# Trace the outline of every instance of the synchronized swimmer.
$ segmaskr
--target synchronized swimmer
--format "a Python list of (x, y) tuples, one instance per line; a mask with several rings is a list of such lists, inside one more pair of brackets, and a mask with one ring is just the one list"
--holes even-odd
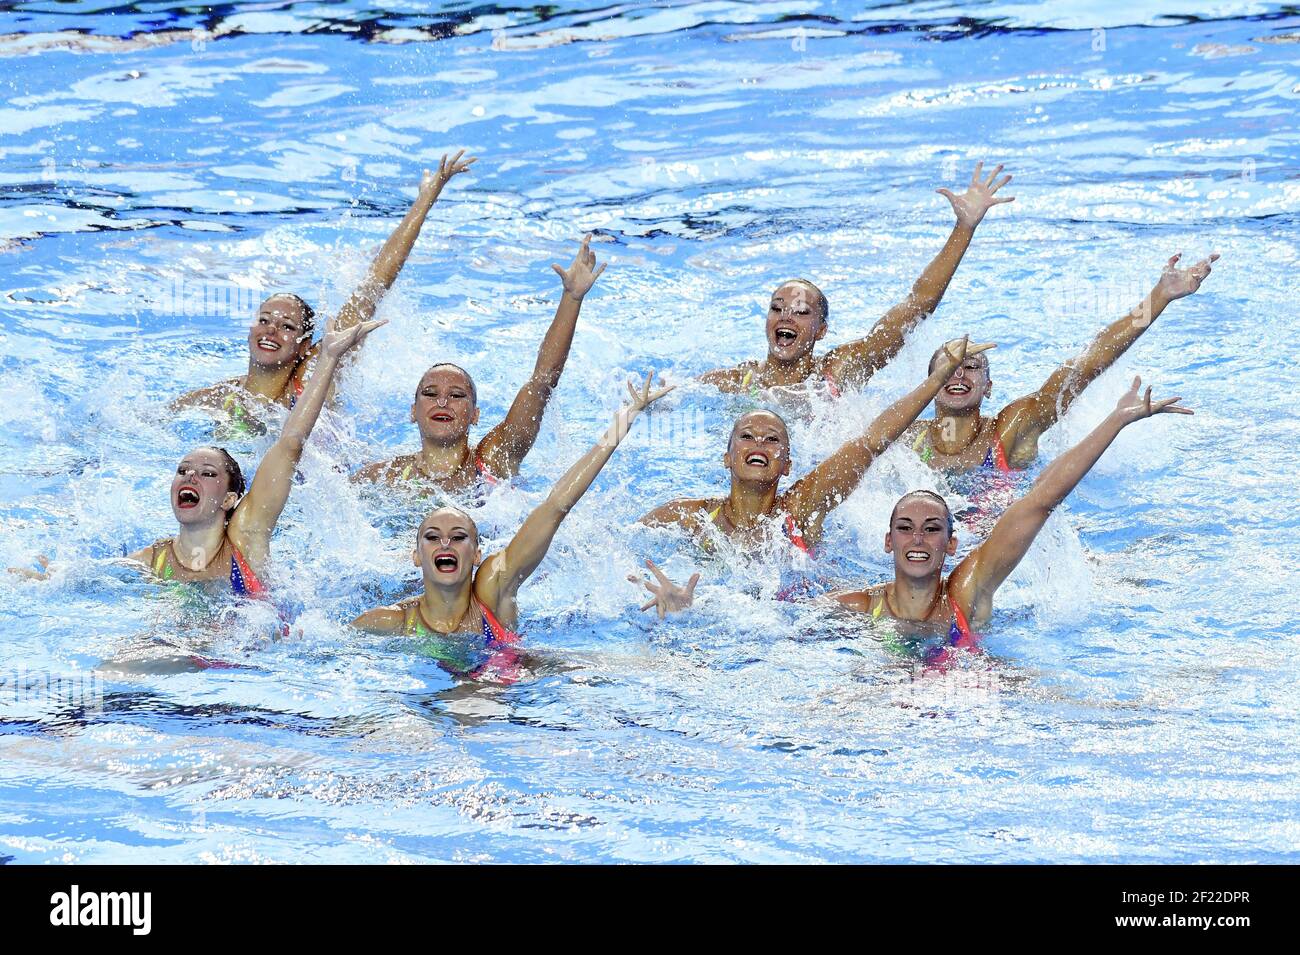
[(779, 481), (791, 471), (790, 439), (784, 420), (773, 411), (751, 411), (735, 421), (722, 461), (730, 474), (730, 489), (727, 497), (675, 500), (657, 508), (641, 518), (642, 523), (654, 525), (678, 524), (700, 538), (713, 529), (748, 546), (756, 545), (776, 520), (792, 547), (811, 554), (822, 535), (823, 523), (830, 512), (858, 487), (874, 461), (894, 442), (928, 405), (962, 362), (993, 348), (992, 344), (971, 345), (963, 338), (941, 348), (926, 380), (879, 415), (859, 437), (845, 444), (783, 493), (779, 491)]
[[(989, 624), (995, 592), (1015, 569), (1054, 510), (1065, 500), (1123, 429), (1133, 423), (1160, 413), (1191, 414), (1178, 397), (1154, 401), (1149, 386), (1143, 394), (1137, 377), (1111, 414), (1077, 445), (1061, 455), (1040, 474), (1027, 494), (1005, 510), (987, 537), (945, 577), (943, 572), (946, 559), (956, 553), (957, 544), (952, 513), (943, 497), (929, 490), (911, 491), (894, 504), (883, 546), (894, 560), (893, 581), (832, 594), (826, 598), (878, 622), (882, 617), (894, 622), (904, 648), (932, 664), (948, 663), (956, 650), (977, 650), (979, 629)], [(650, 562), (646, 562), (656, 579), (641, 582), (653, 596), (641, 609), (657, 608), (660, 617), (692, 607), (698, 574), (685, 586), (678, 586)]]
[(409, 416), (420, 432), (422, 450), (363, 467), (355, 476), (357, 480), (382, 482), (391, 485), (426, 485), (453, 492), (465, 491), (480, 480), (490, 484), (515, 476), (539, 434), (545, 408), (560, 380), (571, 347), (583, 300), (605, 268), (604, 262), (598, 266), (587, 235), (568, 269), (551, 265), (564, 284), (561, 299), (551, 325), (543, 340), (533, 374), (519, 391), (504, 420), (493, 428), (472, 450), (469, 444), (470, 428), (478, 422), (477, 390), (473, 378), (463, 369), (451, 363), (435, 364), (424, 373), (417, 387)]
[[(171, 403), (172, 409), (200, 408), (216, 412), (238, 431), (259, 432), (263, 430), (257, 406), (275, 404), (292, 409), (304, 391), (308, 373), (322, 346), (312, 342), (315, 313), (309, 304), (295, 293), (281, 292), (271, 296), (261, 304), (248, 332), (249, 359), (246, 375), (182, 395)], [(467, 171), (476, 160), (475, 156), (463, 160), (464, 149), (450, 159), (443, 155), (437, 173), (425, 172), (415, 202), (373, 261), (363, 282), (353, 293), (335, 318), (335, 327), (342, 331), (371, 319), (386, 292), (390, 289), (405, 263), (429, 212), (451, 177)]]
[[(828, 515), (861, 485), (873, 464), (892, 443), (903, 440), (932, 468), (952, 474), (1027, 468), (1038, 456), (1038, 441), (1086, 387), (1117, 360), (1170, 303), (1198, 291), (1218, 254), (1183, 269), (1174, 255), (1144, 302), (1102, 331), (1082, 355), (1055, 370), (1042, 387), (986, 419), (980, 410), (993, 391), (987, 343), (952, 340), (933, 353), (925, 380), (783, 492), (779, 484), (791, 471), (790, 436), (781, 415), (761, 408), (736, 419), (721, 459), (731, 483), (725, 496), (670, 501), (644, 515), (643, 524), (680, 528), (706, 549), (721, 537), (754, 554), (771, 535), (783, 536), (790, 550), (815, 557)], [(199, 447), (184, 456), (170, 485), (177, 532), (129, 555), (155, 581), (198, 585), (247, 597), (266, 597), (272, 535), (288, 498), (304, 446), (333, 390), (340, 364), (381, 322), (373, 318), (379, 302), (395, 281), (443, 187), (477, 161), (462, 150), (424, 176), (412, 206), (375, 258), (363, 282), (313, 344), (314, 312), (300, 296), (282, 291), (263, 302), (249, 330), (247, 374), (177, 398), (172, 408), (205, 408), (226, 427), (264, 431), (262, 410), (271, 404), (289, 408), (278, 439), (266, 452), (247, 491), (239, 462), (221, 446)], [(991, 620), (994, 595), (1023, 557), (1054, 509), (1070, 494), (1125, 426), (1159, 413), (1191, 414), (1176, 398), (1155, 401), (1136, 379), (1112, 413), (1082, 441), (1047, 466), (1026, 493), (998, 516), (982, 541), (944, 577), (945, 560), (957, 552), (953, 513), (943, 497), (929, 490), (910, 491), (895, 503), (883, 542), (894, 563), (894, 580), (820, 599), (892, 627), (897, 645), (935, 665), (978, 646), (977, 631)], [(502, 550), (483, 558), (477, 522), (462, 507), (438, 506), (418, 525), (411, 559), (422, 575), (421, 592), (395, 604), (365, 611), (350, 623), (360, 631), (404, 635), (456, 676), (510, 683), (527, 671), (519, 636), (518, 590), (540, 565), (565, 517), (576, 506), (641, 413), (673, 388), (656, 386), (652, 371), (595, 445), (562, 476)], [(569, 267), (551, 266), (562, 282), (561, 297), (533, 370), (502, 421), (473, 446), (468, 435), (479, 418), (476, 384), (468, 371), (447, 362), (433, 364), (419, 381), (409, 413), (420, 432), (421, 450), (364, 466), (351, 476), (357, 481), (458, 493), (515, 477), (534, 443), (570, 352), (583, 301), (602, 273), (587, 235)], [(1013, 198), (996, 194), (1012, 179), (998, 166), (986, 177), (979, 163), (963, 195), (939, 188), (958, 216), (951, 235), (902, 303), (889, 310), (865, 337), (815, 357), (814, 348), (828, 330), (829, 303), (818, 287), (803, 279), (784, 283), (773, 293), (766, 321), (768, 357), (701, 376), (723, 392), (751, 395), (822, 384), (834, 395), (864, 387), (938, 306), (985, 214)], [(694, 605), (698, 572), (680, 587), (648, 560), (652, 579), (630, 578), (643, 584), (661, 618)], [(42, 572), (15, 571), (30, 577), (47, 577), (48, 560), (41, 558)], [(935, 418), (917, 420), (933, 401)]]
[(873, 375), (901, 351), (907, 335), (936, 310), (985, 214), (994, 206), (1014, 201), (1014, 197), (996, 197), (996, 193), (1012, 179), (1010, 174), (997, 178), (1003, 167), (1000, 163), (985, 180), (982, 161), (975, 168), (967, 191), (959, 196), (944, 187), (935, 191), (949, 199), (958, 220), (942, 250), (923, 272), (906, 299), (889, 310), (863, 339), (839, 346), (822, 356), (813, 355), (815, 345), (828, 331), (829, 301), (819, 288), (804, 278), (784, 283), (772, 295), (766, 319), (768, 354), (764, 361), (750, 361), (733, 368), (706, 373), (700, 379), (726, 393), (746, 393), (757, 399), (760, 390), (795, 387), (822, 381), (833, 395), (863, 388)]

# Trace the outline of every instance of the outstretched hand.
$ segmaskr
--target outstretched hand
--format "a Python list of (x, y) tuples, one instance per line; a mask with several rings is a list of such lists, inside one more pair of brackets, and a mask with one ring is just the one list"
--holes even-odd
[(653, 383), (655, 372), (651, 371), (646, 377), (644, 385), (638, 386), (631, 380), (626, 384), (631, 398), (630, 404), (626, 410), (634, 414), (642, 411), (651, 404), (675, 389), (675, 385), (666, 386), (655, 389)]
[(997, 178), (1004, 166), (999, 163), (985, 181), (982, 175), (983, 164), (981, 160), (975, 168), (970, 184), (965, 192), (959, 196), (945, 188), (940, 188), (935, 191), (949, 199), (957, 218), (958, 222), (973, 229), (980, 223), (989, 209), (996, 205), (1013, 202), (1013, 196), (996, 198), (995, 194), (1013, 178), (1010, 174)]
[(607, 263), (601, 263), (597, 269), (595, 253), (589, 250), (591, 235), (587, 234), (582, 241), (579, 249), (571, 265), (566, 270), (558, 264), (552, 264), (552, 268), (562, 279), (564, 290), (575, 298), (582, 299), (605, 269)]
[(1180, 397), (1153, 401), (1150, 385), (1141, 393), (1141, 377), (1135, 377), (1130, 388), (1119, 400), (1115, 412), (1126, 425), (1160, 413), (1193, 414), (1193, 410), (1178, 405)]
[(421, 190), (439, 190), (455, 175), (469, 171), (469, 167), (478, 159), (472, 156), (462, 160), (465, 150), (461, 149), (449, 160), (445, 153), (441, 158), (438, 169), (435, 173), (425, 169), (420, 186)]
[(338, 329), (336, 319), (331, 318), (327, 323), (321, 346), (323, 355), (333, 359), (338, 359), (367, 337), (370, 332), (388, 323), (387, 319), (361, 322), (342, 330)]
[(945, 377), (957, 369), (966, 358), (996, 348), (996, 343), (984, 343), (970, 344), (968, 334), (962, 338), (947, 342), (944, 346), (935, 367), (936, 372), (943, 372)]
[(1211, 265), (1221, 257), (1216, 252), (1187, 268), (1178, 268), (1177, 264), (1183, 253), (1178, 253), (1170, 258), (1164, 268), (1157, 286), (1157, 292), (1162, 294), (1172, 301), (1194, 293), (1199, 289), (1201, 284), (1212, 270)]
[(659, 583), (654, 583), (635, 574), (629, 575), (627, 579), (633, 583), (640, 583), (654, 596), (639, 608), (642, 612), (656, 606), (660, 620), (669, 613), (680, 612), (692, 606), (694, 592), (700, 578), (699, 572), (694, 573), (684, 587), (673, 583), (650, 559), (644, 562)]

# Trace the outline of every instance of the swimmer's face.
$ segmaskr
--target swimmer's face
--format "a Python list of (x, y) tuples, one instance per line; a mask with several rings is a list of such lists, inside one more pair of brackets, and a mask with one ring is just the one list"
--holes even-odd
[(239, 496), (229, 486), (230, 479), (221, 456), (214, 449), (200, 448), (186, 455), (178, 465), (171, 487), (171, 505), (177, 521), (183, 525), (198, 525), (218, 519), (238, 504)]
[(769, 344), (769, 357), (779, 361), (795, 361), (811, 353), (815, 343), (825, 335), (827, 327), (823, 317), (824, 311), (820, 293), (802, 283), (790, 282), (779, 287), (772, 295), (766, 319), (766, 332)]
[(977, 355), (969, 356), (954, 371), (936, 397), (936, 405), (941, 411), (962, 412), (978, 408), (982, 401), (991, 394), (991, 380), (988, 358), (982, 353)]
[(791, 470), (789, 436), (783, 421), (772, 412), (756, 411), (742, 416), (735, 422), (723, 462), (737, 479), (774, 484)]
[(421, 568), (426, 584), (458, 588), (471, 581), (475, 566), (481, 561), (476, 525), (464, 513), (454, 508), (442, 508), (426, 516), (417, 533), (416, 547), (413, 552), (413, 563)]
[(260, 307), (249, 330), (248, 341), (252, 363), (269, 370), (295, 365), (305, 357), (311, 345), (310, 336), (305, 333), (305, 317), (299, 304), (291, 297), (276, 295), (267, 299)]
[(932, 498), (919, 496), (903, 498), (895, 508), (889, 530), (885, 536), (885, 551), (893, 555), (896, 577), (925, 578), (942, 572), (945, 558), (956, 553), (957, 538), (948, 534), (948, 515), (944, 506)]
[(471, 426), (478, 421), (479, 411), (474, 400), (471, 383), (463, 372), (451, 367), (438, 367), (426, 372), (418, 386), (411, 414), (424, 439), (440, 444), (457, 442), (467, 437)]

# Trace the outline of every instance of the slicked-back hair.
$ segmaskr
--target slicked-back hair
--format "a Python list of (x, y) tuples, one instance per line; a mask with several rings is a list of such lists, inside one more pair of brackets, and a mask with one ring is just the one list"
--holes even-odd
[(799, 284), (805, 286), (815, 292), (818, 300), (823, 324), (828, 324), (829, 320), (829, 302), (826, 296), (818, 286), (809, 280), (802, 278), (795, 278), (782, 283), (782, 285), (795, 284)]
[(921, 497), (936, 501), (943, 506), (946, 519), (947, 535), (952, 538), (954, 527), (953, 516), (945, 498), (936, 492), (926, 489), (915, 489), (900, 497), (891, 511), (890, 520), (890, 530), (899, 507), (902, 503), (910, 498)]
[(422, 381), (424, 376), (436, 370), (446, 368), (452, 369), (462, 374), (468, 382), (472, 402), (477, 406), (477, 392), (475, 383), (473, 377), (464, 369), (459, 366), (449, 362), (442, 362), (428, 368), (421, 377)]
[(302, 335), (305, 340), (311, 340), (314, 335), (314, 322), (315, 314), (314, 309), (302, 298), (293, 292), (280, 292), (270, 296), (268, 300), (276, 298), (286, 298), (294, 302), (300, 309), (302, 316)]

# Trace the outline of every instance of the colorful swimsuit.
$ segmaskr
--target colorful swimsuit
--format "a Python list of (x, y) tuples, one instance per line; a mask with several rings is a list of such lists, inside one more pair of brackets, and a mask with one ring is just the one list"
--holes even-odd
[[(995, 431), (992, 443), (986, 453), (980, 467), (1004, 473), (1011, 473), (1016, 470), (1009, 465), (1000, 433)], [(913, 448), (921, 458), (924, 463), (929, 464), (935, 452), (933, 446), (929, 440), (929, 426), (924, 426), (913, 443)]]
[[(486, 605), (474, 597), (474, 602), (481, 613), (483, 647), (473, 648), (450, 638), (454, 635), (444, 634), (429, 628), (420, 612), (418, 598), (411, 601), (404, 608), (405, 616), (402, 633), (421, 639), (424, 649), (453, 673), (475, 680), (486, 680), (509, 684), (520, 679), (522, 666), (521, 655), (516, 648), (521, 639), (520, 635), (506, 628)], [(488, 659), (478, 663), (484, 653)]]
[[(475, 469), (480, 479), (490, 485), (495, 485), (499, 483), (501, 479), (491, 473), (483, 461), (480, 455), (476, 452), (474, 456), (474, 463)], [(401, 480), (406, 481), (410, 479), (413, 469), (413, 465), (408, 464), (403, 469), (401, 473)]]
[[(955, 650), (979, 651), (978, 644), (980, 635), (973, 632), (966, 616), (949, 593), (947, 598), (952, 615), (947, 633), (943, 642), (925, 644), (921, 649), (921, 656), (927, 666), (942, 667), (954, 661)], [(885, 609), (885, 600), (882, 592), (881, 598), (871, 613), (873, 620), (880, 620)], [(908, 652), (909, 648), (901, 641), (893, 640), (888, 643), (889, 648), (901, 652)]]
[[(235, 595), (256, 599), (268, 599), (268, 591), (234, 543), (227, 538), (231, 553), (229, 579), (232, 591)], [(173, 538), (167, 538), (154, 544), (150, 570), (162, 581), (178, 585), (185, 583), (175, 579), (175, 568), (172, 562)], [(189, 659), (201, 668), (232, 669), (242, 669), (243, 665), (216, 660), (192, 654)], [(282, 623), (281, 636), (288, 634), (288, 623)]]
[[(752, 383), (753, 369), (748, 369), (745, 374), (740, 384), (741, 389), (748, 389), (750, 399), (758, 402), (760, 389), (756, 383)], [(830, 372), (825, 372), (823, 378), (831, 396), (837, 399), (841, 397), (841, 392), (836, 382)]]
[[(228, 430), (233, 434), (241, 436), (248, 436), (260, 434), (265, 430), (260, 422), (250, 414), (233, 393), (222, 402), (222, 409), (228, 413), (231, 419), (227, 426)], [(293, 409), (299, 396), (304, 392), (304, 386), (300, 378), (295, 375), (292, 381), (293, 392), (290, 396), (289, 409)]]
[[(782, 524), (783, 531), (791, 545), (797, 550), (811, 557), (816, 557), (815, 547), (807, 542), (791, 515), (787, 513)], [(720, 505), (709, 512), (709, 522), (715, 524), (723, 505)]]

